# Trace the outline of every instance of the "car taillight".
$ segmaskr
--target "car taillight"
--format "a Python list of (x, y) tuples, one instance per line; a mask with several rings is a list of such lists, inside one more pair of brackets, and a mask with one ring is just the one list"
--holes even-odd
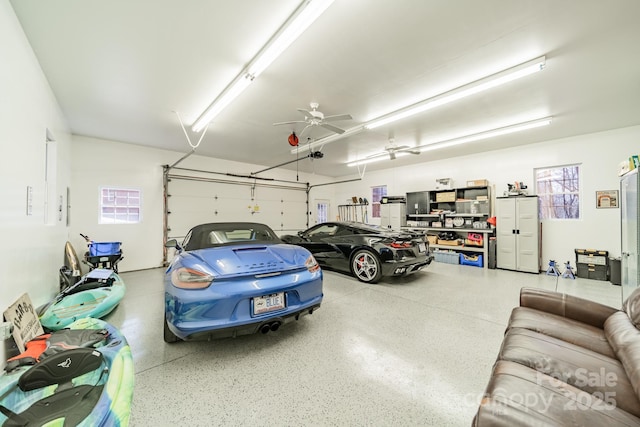
[(178, 288), (187, 289), (202, 289), (208, 287), (213, 281), (213, 276), (204, 272), (182, 267), (173, 271), (171, 277), (172, 284)]
[(398, 249), (406, 248), (410, 248), (412, 246), (411, 243), (407, 242), (391, 242), (393, 243), (389, 243), (388, 246)]
[(305, 262), (305, 266), (308, 270), (310, 272), (314, 272), (319, 271), (320, 267), (317, 262), (313, 256), (310, 256)]

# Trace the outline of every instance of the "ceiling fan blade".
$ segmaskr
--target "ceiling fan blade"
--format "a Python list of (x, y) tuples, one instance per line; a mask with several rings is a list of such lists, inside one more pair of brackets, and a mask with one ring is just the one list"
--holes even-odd
[(400, 146), (395, 149), (394, 151), (408, 153), (417, 155), (421, 153), (419, 150), (416, 150), (409, 146), (403, 145), (405, 146)]
[(341, 134), (345, 132), (345, 130), (339, 128), (325, 123), (321, 123), (320, 126), (321, 126), (332, 131), (336, 133)]
[(312, 113), (309, 111), (305, 109), (297, 109), (297, 111), (298, 111), (307, 117), (313, 117)]
[(377, 158), (380, 157), (387, 156), (389, 153), (385, 151), (386, 152), (381, 152), (367, 156), (364, 158), (367, 159)]
[(352, 120), (352, 116), (348, 114), (344, 114), (342, 115), (337, 115), (325, 116), (323, 120), (326, 122), (329, 121), (351, 120)]
[(307, 123), (304, 121), (286, 121), (288, 122), (283, 122), (273, 123), (274, 126), (281, 125), (293, 124), (298, 123)]

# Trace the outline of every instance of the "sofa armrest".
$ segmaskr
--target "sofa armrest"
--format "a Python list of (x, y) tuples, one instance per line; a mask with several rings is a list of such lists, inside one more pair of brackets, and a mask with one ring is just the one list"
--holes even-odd
[(612, 307), (571, 295), (556, 292), (542, 289), (525, 287), (521, 289), (520, 296), (520, 306), (539, 310), (585, 323), (602, 329), (607, 318), (619, 310)]

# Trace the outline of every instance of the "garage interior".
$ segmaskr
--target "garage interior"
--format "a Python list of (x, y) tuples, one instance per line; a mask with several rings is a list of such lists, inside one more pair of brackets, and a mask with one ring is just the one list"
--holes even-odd
[[(0, 305), (5, 309), (26, 292), (37, 307), (57, 295), (65, 242), (69, 241), (80, 256), (88, 249), (83, 233), (96, 241), (121, 242), (124, 256), (118, 267), (128, 291), (119, 306), (104, 319), (123, 331), (131, 346), (136, 371), (130, 425), (471, 425), (483, 397), (512, 311), (523, 286), (561, 292), (618, 308), (638, 284), (637, 215), (628, 218), (624, 203), (636, 204), (620, 182), (640, 151), (640, 58), (635, 53), (640, 42), (640, 3), (634, 0), (496, 1), (255, 1), (128, 2), (0, 0), (1, 91), (2, 178), (4, 251), (0, 261)], [(207, 222), (241, 221), (266, 223), (279, 235), (294, 234), (324, 221), (347, 220), (426, 232), (436, 260), (419, 272), (366, 285), (350, 275), (324, 269), (324, 298), (321, 310), (275, 332), (214, 341), (166, 343), (161, 339), (164, 271), (174, 254), (163, 243), (184, 237), (192, 226)], [(525, 268), (505, 261), (508, 235), (500, 237), (500, 203), (535, 197), (533, 254)], [(571, 204), (563, 214), (544, 204), (544, 171), (574, 171)], [(262, 69), (257, 69), (271, 45), (300, 16), (308, 26)], [(125, 190), (139, 203), (119, 216), (102, 203), (104, 193)], [(590, 254), (600, 254), (605, 267), (580, 262)], [(459, 211), (460, 226), (446, 223), (449, 210)], [(635, 230), (635, 245), (628, 246), (628, 230)], [(564, 277), (567, 262), (577, 277)], [(316, 6), (321, 8), (318, 17), (305, 15)], [(487, 189), (479, 198), (468, 189)], [(441, 234), (459, 229), (453, 240)], [(468, 241), (480, 235), (480, 247)], [(3, 361), (10, 349), (0, 350)]]

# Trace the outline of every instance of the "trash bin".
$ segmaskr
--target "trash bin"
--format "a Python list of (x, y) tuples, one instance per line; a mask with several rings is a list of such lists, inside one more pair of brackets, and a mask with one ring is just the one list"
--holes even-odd
[(610, 263), (610, 282), (615, 285), (621, 285), (621, 258), (613, 258), (613, 257), (609, 259)]
[(490, 269), (496, 269), (496, 238), (494, 237), (490, 237), (488, 244), (488, 263), (487, 267)]

